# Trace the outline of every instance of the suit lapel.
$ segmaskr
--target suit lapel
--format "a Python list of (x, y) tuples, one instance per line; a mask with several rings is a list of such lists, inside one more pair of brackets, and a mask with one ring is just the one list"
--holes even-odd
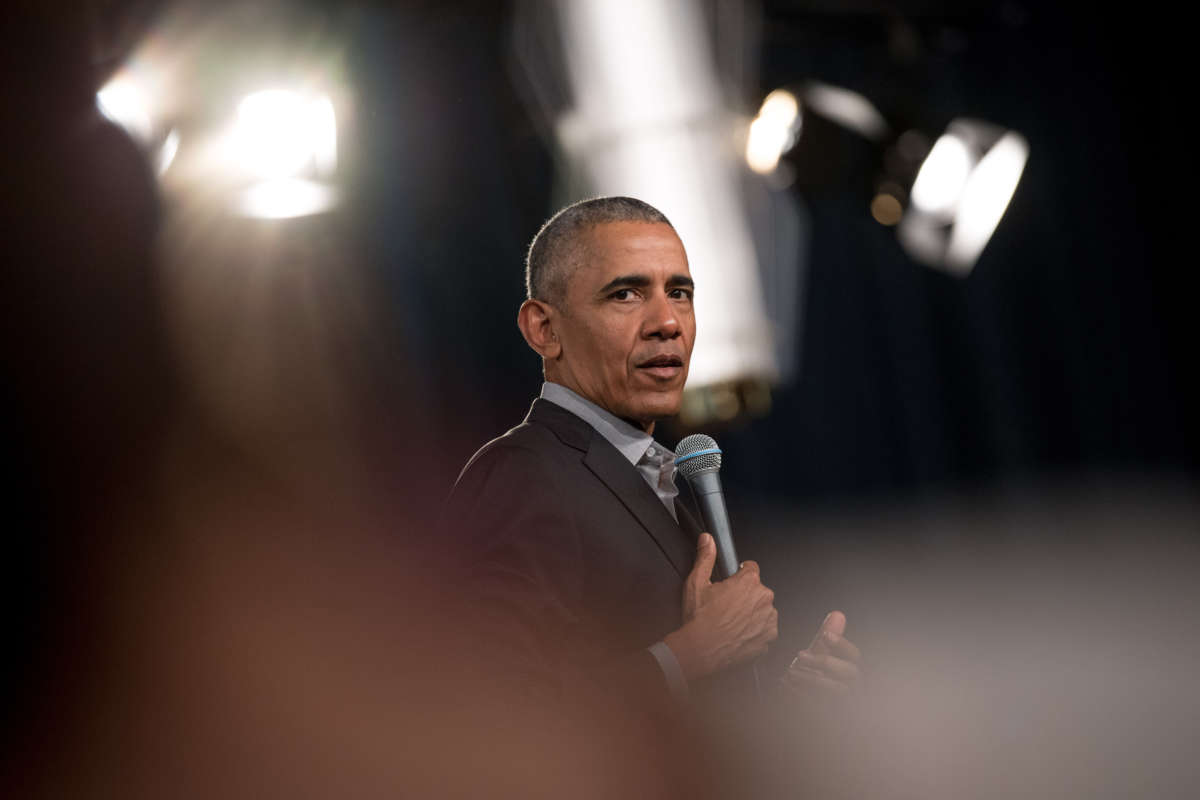
[(686, 577), (691, 569), (694, 555), (680, 526), (671, 516), (661, 500), (635, 468), (604, 438), (595, 433), (583, 462), (615, 495), (653, 538), (680, 575)]
[(538, 399), (534, 404), (526, 420), (546, 425), (566, 444), (584, 451), (583, 463), (615, 496), (639, 522), (680, 575), (686, 577), (693, 566), (695, 533), (680, 528), (685, 518), (680, 515), (680, 524), (674, 520), (660, 499), (633, 465), (611, 444), (582, 419), (551, 403)]
[(693, 543), (703, 531), (702, 525), (696, 519), (690, 511), (686, 504), (681, 500), (682, 495), (678, 495), (675, 500), (675, 504), (676, 516), (681, 527)]

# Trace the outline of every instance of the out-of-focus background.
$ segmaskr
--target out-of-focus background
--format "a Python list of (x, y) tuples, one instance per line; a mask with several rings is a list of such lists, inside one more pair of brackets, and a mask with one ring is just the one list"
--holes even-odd
[(540, 385), (540, 366), (515, 329), (527, 242), (553, 210), (588, 195), (632, 194), (661, 207), (681, 232), (696, 280), (699, 335), (682, 415), (655, 431), (666, 444), (702, 429), (725, 449), (722, 474), (742, 556), (757, 559), (776, 594), (784, 631), (768, 660), (778, 669), (836, 606), (865, 653), (865, 684), (827, 750), (775, 741), (825, 797), (1186, 796), (1199, 776), (1190, 749), (1198, 730), (1198, 434), (1190, 282), (1194, 214), (1185, 33), (1151, 9), (1002, 2), (582, 0), (491, 2), (94, 2), (23, 3), (6, 23), (5, 348), (12, 520), (5, 623), (19, 656), (6, 669), (12, 781), (53, 797), (127, 784), (129, 794), (479, 792), (627, 791), (595, 753), (529, 725), (515, 737), (480, 728), (444, 668), (457, 644), (439, 626), (443, 590), (421, 563), (441, 500), (473, 450), (520, 421)]

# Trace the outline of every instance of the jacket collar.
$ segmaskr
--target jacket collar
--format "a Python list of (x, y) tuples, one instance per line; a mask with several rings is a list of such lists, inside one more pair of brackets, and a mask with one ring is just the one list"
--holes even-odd
[(673, 454), (650, 434), (627, 421), (619, 418), (593, 402), (562, 385), (547, 381), (543, 383), (540, 397), (561, 407), (584, 420), (607, 440), (632, 464), (637, 465), (650, 447), (655, 445), (666, 455), (673, 459)]

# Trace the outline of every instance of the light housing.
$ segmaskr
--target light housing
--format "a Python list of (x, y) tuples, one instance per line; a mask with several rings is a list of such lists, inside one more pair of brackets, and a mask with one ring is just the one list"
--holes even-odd
[(928, 152), (913, 180), (908, 206), (899, 222), (897, 235), (902, 246), (916, 261), (958, 276), (969, 274), (1002, 218), (1015, 191), (1029, 156), (1029, 144), (1021, 134), (981, 120), (961, 118), (953, 121)]

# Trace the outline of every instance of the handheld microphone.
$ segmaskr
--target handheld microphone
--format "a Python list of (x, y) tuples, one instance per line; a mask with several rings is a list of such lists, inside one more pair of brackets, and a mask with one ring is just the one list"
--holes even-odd
[(676, 447), (675, 465), (680, 474), (688, 481), (702, 516), (705, 528), (714, 538), (717, 549), (717, 564), (722, 578), (728, 578), (738, 571), (739, 566), (718, 472), (721, 465), (721, 452), (714, 439), (704, 434), (693, 434), (682, 439)]

